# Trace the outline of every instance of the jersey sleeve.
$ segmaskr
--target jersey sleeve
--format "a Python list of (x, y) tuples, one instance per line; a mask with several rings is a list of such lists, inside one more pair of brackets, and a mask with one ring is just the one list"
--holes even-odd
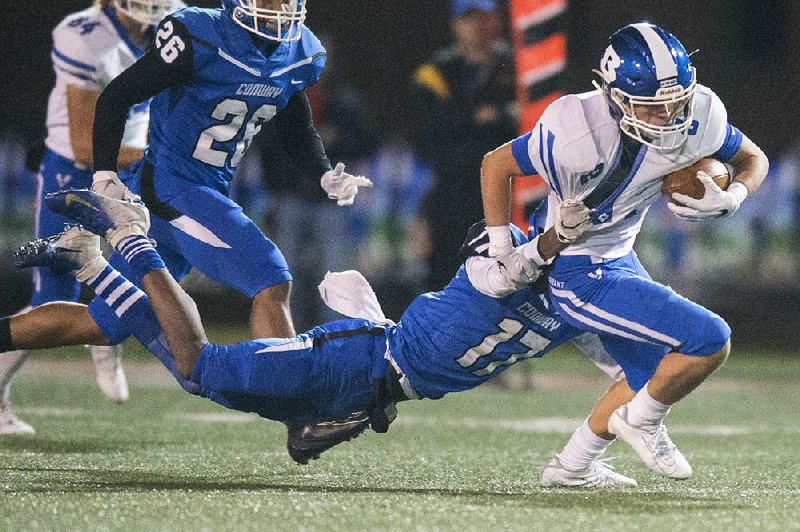
[[(728, 127), (727, 116), (727, 112), (723, 103), (718, 96), (709, 89), (709, 101), (705, 117), (698, 117), (698, 120), (705, 120), (705, 126), (702, 130), (702, 135), (700, 147), (703, 156), (710, 156), (723, 150), (725, 156), (730, 150), (730, 146), (725, 148), (726, 141), (730, 133)], [(741, 134), (737, 135), (741, 140)]]
[(156, 59), (155, 63), (161, 64), (160, 73), (176, 84), (185, 84), (191, 82), (193, 70), (193, 38), (183, 23), (174, 17), (169, 16), (160, 22), (156, 30), (153, 44), (148, 51)]
[(560, 200), (574, 196), (574, 191), (570, 184), (570, 177), (569, 162), (560, 148), (559, 135), (559, 125), (554, 113), (546, 112), (535, 125), (532, 131), (513, 140), (512, 145), (512, 153), (523, 174), (528, 175), (538, 174), (547, 184), (551, 191), (555, 193)]
[[(68, 85), (72, 85), (85, 90), (102, 90), (102, 84), (99, 58), (92, 50), (90, 39), (93, 32), (98, 30), (88, 25), (72, 25), (68, 23), (62, 23), (52, 32), (53, 42), (51, 56), (53, 67), (58, 78), (64, 80)], [(89, 27), (93, 30), (86, 31)]]
[(708, 137), (707, 150), (714, 154), (711, 156), (723, 162), (728, 162), (735, 156), (739, 149), (743, 140), (743, 136), (740, 130), (727, 121), (727, 113), (723, 103), (717, 95), (712, 92), (711, 103), (709, 113), (707, 130), (704, 136), (704, 145)]

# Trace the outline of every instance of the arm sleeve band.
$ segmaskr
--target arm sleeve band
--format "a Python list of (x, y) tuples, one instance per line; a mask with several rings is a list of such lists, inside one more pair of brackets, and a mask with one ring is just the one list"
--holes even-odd
[(275, 118), (275, 128), (282, 147), (290, 160), (297, 162), (299, 166), (305, 169), (310, 177), (320, 177), (327, 171), (333, 169), (326, 153), (322, 141), (313, 124), (310, 105), (305, 94), (301, 92), (292, 96), (287, 105)]
[[(93, 133), (94, 171), (103, 170), (117, 171), (118, 156), (130, 107), (144, 101), (168, 88), (191, 83), (193, 78), (192, 38), (180, 22), (168, 18), (163, 21), (157, 32), (156, 41), (141, 58), (112, 81), (101, 94), (97, 102)], [(169, 22), (171, 30), (167, 37), (163, 37), (163, 28)]]

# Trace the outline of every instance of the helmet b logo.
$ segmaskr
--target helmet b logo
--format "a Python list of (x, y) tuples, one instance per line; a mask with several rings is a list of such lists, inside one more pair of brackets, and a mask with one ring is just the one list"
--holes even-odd
[(601, 63), (601, 72), (606, 83), (610, 83), (616, 81), (616, 69), (621, 66), (622, 62), (619, 56), (612, 46), (608, 46), (604, 53)]

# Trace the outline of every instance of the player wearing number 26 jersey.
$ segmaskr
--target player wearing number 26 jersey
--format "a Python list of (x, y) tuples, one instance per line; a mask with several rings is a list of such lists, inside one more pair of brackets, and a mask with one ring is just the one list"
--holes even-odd
[[(116, 182), (116, 150), (120, 139), (123, 108), (152, 95), (150, 137), (144, 157), (121, 177), (129, 189), (149, 206), (153, 219), (150, 235), (156, 242), (168, 268), (179, 281), (193, 266), (210, 278), (237, 289), (254, 300), (252, 326), (254, 335), (276, 337), (294, 335), (288, 310), (290, 272), (280, 251), (226, 194), (236, 167), (253, 138), (267, 121), (275, 120), (281, 143), (272, 149), (282, 150), (311, 177), (332, 176), (331, 196), (342, 204), (351, 203), (358, 186), (336, 187), (349, 179), (369, 181), (344, 174), (341, 165), (333, 171), (311, 120), (310, 107), (303, 90), (317, 82), (325, 64), (326, 52), (314, 34), (303, 24), (306, 3), (301, 0), (225, 0), (222, 9), (186, 8), (166, 17), (156, 29), (154, 46), (104, 92), (99, 101), (94, 131), (95, 168), (94, 188)], [(100, 321), (121, 325), (104, 301), (98, 299), (91, 308)], [(113, 337), (127, 336), (128, 332), (120, 327)], [(117, 258), (111, 262), (122, 269), (125, 265)]]

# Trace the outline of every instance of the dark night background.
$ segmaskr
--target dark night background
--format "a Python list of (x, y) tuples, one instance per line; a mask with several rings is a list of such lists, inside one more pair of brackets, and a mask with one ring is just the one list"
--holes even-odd
[[(568, 35), (568, 66), (562, 77), (564, 92), (591, 91), (592, 68), (596, 67), (609, 35), (620, 26), (644, 20), (659, 24), (675, 34), (689, 51), (699, 50), (693, 57), (700, 82), (714, 89), (726, 105), (730, 120), (764, 149), (774, 163), (798, 147), (797, 110), (800, 106), (800, 30), (800, 5), (789, 0), (728, 0), (700, 1), (628, 0), (620, 1), (572, 0), (560, 21)], [(793, 317), (800, 311), (800, 254), (800, 187), (795, 185), (800, 168), (800, 151), (794, 160), (783, 165), (785, 186), (763, 191), (760, 202), (749, 200), (758, 212), (726, 221), (727, 235), (718, 230), (721, 225), (706, 224), (686, 237), (693, 243), (711, 242), (734, 256), (735, 261), (719, 265), (720, 255), (700, 255), (696, 261), (714, 282), (700, 282), (702, 292), (692, 294), (722, 314), (740, 335), (761, 344), (793, 348), (800, 339)], [(384, 141), (402, 132), (408, 118), (403, 105), (413, 69), (449, 40), (450, 1), (388, 0), (309, 0), (307, 25), (334, 46), (332, 56), (339, 70), (365, 93)], [(50, 57), (52, 28), (67, 14), (90, 6), (90, 0), (62, 0), (44, 3), (16, 0), (6, 0), (0, 40), (0, 140), (29, 144), (43, 137), (47, 98), (54, 80)], [(28, 276), (14, 271), (6, 257), (0, 259), (0, 286), (4, 295), (0, 309), (9, 313), (21, 307), (29, 289)], [(31, 220), (5, 216), (0, 225), (0, 246), (6, 253), (30, 234)], [(412, 293), (408, 289), (402, 298), (387, 298), (400, 312)], [(651, 216), (663, 230), (676, 220)], [(771, 234), (771, 222), (789, 219)], [(214, 0), (189, 4), (217, 7)], [(737, 238), (747, 241), (734, 248), (728, 245)], [(652, 247), (663, 246), (657, 234)], [(26, 203), (23, 218), (33, 212)], [(497, 0), (504, 10), (508, 0)], [(715, 244), (714, 234), (723, 235)], [(638, 240), (647, 243), (647, 234)]]
[[(569, 40), (569, 65), (564, 79), (566, 91), (590, 90), (591, 73), (610, 33), (615, 29), (632, 21), (647, 20), (660, 24), (678, 36), (689, 50), (700, 49), (694, 57), (700, 82), (712, 87), (727, 104), (730, 119), (769, 153), (773, 153), (795, 138), (796, 113), (800, 98), (800, 31), (792, 35), (791, 27), (800, 27), (800, 7), (789, 0), (740, 1), (735, 0), (695, 1), (607, 1), (571, 0), (565, 19)], [(340, 68), (366, 93), (377, 114), (383, 135), (391, 133), (403, 115), (402, 98), (412, 68), (448, 39), (449, 1), (426, 2), (415, 0), (343, 0), (328, 2), (309, 0), (308, 26), (314, 30), (328, 35), (335, 44)], [(88, 0), (61, 0), (44, 4), (14, 0), (7, 2), (0, 41), (0, 54), (4, 75), (0, 81), (0, 96), (2, 100), (0, 131), (10, 131), (30, 141), (43, 134), (46, 98), (54, 80), (50, 62), (50, 30), (64, 15), (89, 6)], [(217, 1), (192, 2), (216, 8)]]

